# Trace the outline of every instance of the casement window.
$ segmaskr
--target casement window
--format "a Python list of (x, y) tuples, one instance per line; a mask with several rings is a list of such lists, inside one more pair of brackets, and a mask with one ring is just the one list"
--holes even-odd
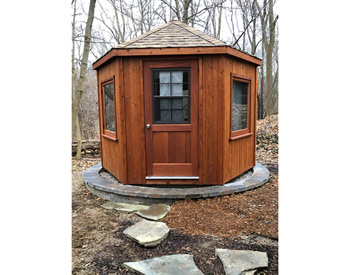
[(117, 139), (116, 130), (115, 107), (115, 92), (114, 77), (113, 77), (106, 80), (101, 83), (101, 88), (102, 114), (103, 120), (102, 118), (103, 126), (103, 136), (110, 139), (115, 140)]
[(251, 135), (250, 123), (251, 93), (251, 80), (248, 78), (239, 76), (232, 74), (231, 81), (231, 125), (230, 138), (235, 139), (249, 135)]
[(153, 69), (152, 72), (153, 106), (153, 122), (163, 124), (186, 124), (190, 123), (190, 69)]

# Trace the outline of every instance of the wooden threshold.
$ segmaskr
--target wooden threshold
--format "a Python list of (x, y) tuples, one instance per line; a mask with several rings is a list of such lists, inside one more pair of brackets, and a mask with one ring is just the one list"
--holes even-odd
[(148, 180), (188, 180), (199, 179), (199, 177), (197, 176), (146, 176), (145, 179)]

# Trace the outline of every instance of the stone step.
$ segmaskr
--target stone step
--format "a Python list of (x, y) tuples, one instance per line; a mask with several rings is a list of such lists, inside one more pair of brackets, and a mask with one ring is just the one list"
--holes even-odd
[(113, 209), (123, 213), (133, 213), (137, 211), (144, 210), (149, 208), (149, 206), (143, 205), (132, 204), (115, 202), (108, 202), (100, 206), (106, 209)]
[(147, 219), (156, 221), (161, 219), (165, 217), (170, 210), (171, 209), (169, 205), (163, 204), (154, 204), (148, 208), (137, 212), (138, 215), (142, 217)]
[(164, 241), (169, 234), (170, 230), (166, 224), (162, 222), (157, 222), (145, 220), (144, 219), (139, 222), (125, 229), (123, 233), (129, 238), (143, 246), (148, 247), (153, 247), (159, 244)]
[(223, 264), (226, 275), (247, 275), (253, 274), (257, 268), (268, 267), (268, 258), (266, 252), (263, 252), (244, 250), (216, 249), (215, 248), (215, 253), (219, 258)]
[(177, 254), (173, 255), (168, 255), (142, 261), (134, 262), (129, 262), (123, 263), (124, 266), (136, 272), (147, 275), (202, 275), (203, 273), (199, 270), (195, 264), (193, 259), (193, 255), (183, 254)]

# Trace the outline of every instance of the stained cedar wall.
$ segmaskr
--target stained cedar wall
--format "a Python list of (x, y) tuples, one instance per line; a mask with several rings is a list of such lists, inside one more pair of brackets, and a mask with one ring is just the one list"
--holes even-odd
[[(225, 115), (224, 122), (223, 153), (223, 162), (224, 166), (223, 181), (224, 183), (255, 166), (255, 150), (256, 128), (256, 65), (237, 58), (227, 56), (225, 59), (225, 65), (224, 96), (224, 103)], [(230, 101), (231, 93), (230, 91), (231, 87), (230, 73), (252, 78), (251, 79), (250, 125), (253, 135), (235, 140), (229, 140), (231, 128), (230, 108), (231, 100)]]
[[(199, 80), (198, 116), (199, 138), (198, 142), (199, 174), (199, 184), (209, 185), (214, 184), (223, 184), (236, 176), (249, 169), (255, 165), (255, 138), (256, 96), (256, 65), (227, 55), (198, 55)], [(111, 141), (101, 136), (101, 142), (102, 166), (126, 184), (145, 184), (146, 168), (145, 139), (144, 104), (143, 79), (143, 70), (142, 57), (121, 57), (98, 68), (99, 96), (100, 98), (100, 82), (115, 75), (115, 85), (117, 133), (118, 141)], [(251, 113), (250, 117), (252, 136), (230, 141), (230, 131), (231, 127), (230, 110), (231, 82), (230, 73), (251, 77)], [(100, 127), (102, 122), (100, 110)]]
[(144, 103), (143, 82), (143, 76), (142, 59), (137, 57), (128, 57), (123, 59), (124, 77), (124, 90), (125, 96), (124, 101), (125, 105), (126, 131), (126, 152), (128, 169), (127, 167), (127, 184), (145, 184), (146, 168), (145, 143)]
[(224, 107), (223, 97), (224, 89), (223, 83), (225, 68), (225, 57), (222, 55), (207, 55), (202, 57), (202, 68), (199, 95), (200, 93), (199, 106), (199, 122), (200, 164), (200, 173), (202, 170), (202, 175), (200, 175), (200, 183), (205, 185), (222, 183), (223, 179), (223, 145)]
[[(120, 180), (122, 181), (126, 180), (126, 166), (125, 151), (126, 147), (124, 115), (123, 92), (122, 85), (123, 87), (123, 73), (120, 59), (115, 59), (99, 69), (98, 72), (98, 91), (99, 111), (100, 129), (101, 151), (102, 166)], [(102, 123), (101, 88), (101, 82), (113, 76), (115, 77), (115, 91), (114, 95), (115, 99), (115, 116), (117, 124), (117, 141), (110, 140), (102, 136)]]

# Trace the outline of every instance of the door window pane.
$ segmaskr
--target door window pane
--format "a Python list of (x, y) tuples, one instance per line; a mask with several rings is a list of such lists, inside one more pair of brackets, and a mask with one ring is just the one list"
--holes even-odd
[(166, 83), (170, 83), (170, 72), (159, 72), (159, 83), (163, 84)]
[(176, 71), (172, 72), (171, 73), (172, 81), (170, 82), (175, 83), (183, 83), (183, 72), (179, 71), (176, 72)]
[(190, 96), (189, 85), (189, 69), (178, 70), (156, 70), (156, 69), (152, 71), (153, 102), (153, 117), (155, 123), (189, 123), (189, 100)]
[(248, 127), (248, 83), (239, 81), (233, 80), (232, 104), (232, 131), (242, 130), (243, 129), (247, 129)]
[(160, 96), (169, 96), (171, 95), (170, 90), (170, 84), (160, 84)]

